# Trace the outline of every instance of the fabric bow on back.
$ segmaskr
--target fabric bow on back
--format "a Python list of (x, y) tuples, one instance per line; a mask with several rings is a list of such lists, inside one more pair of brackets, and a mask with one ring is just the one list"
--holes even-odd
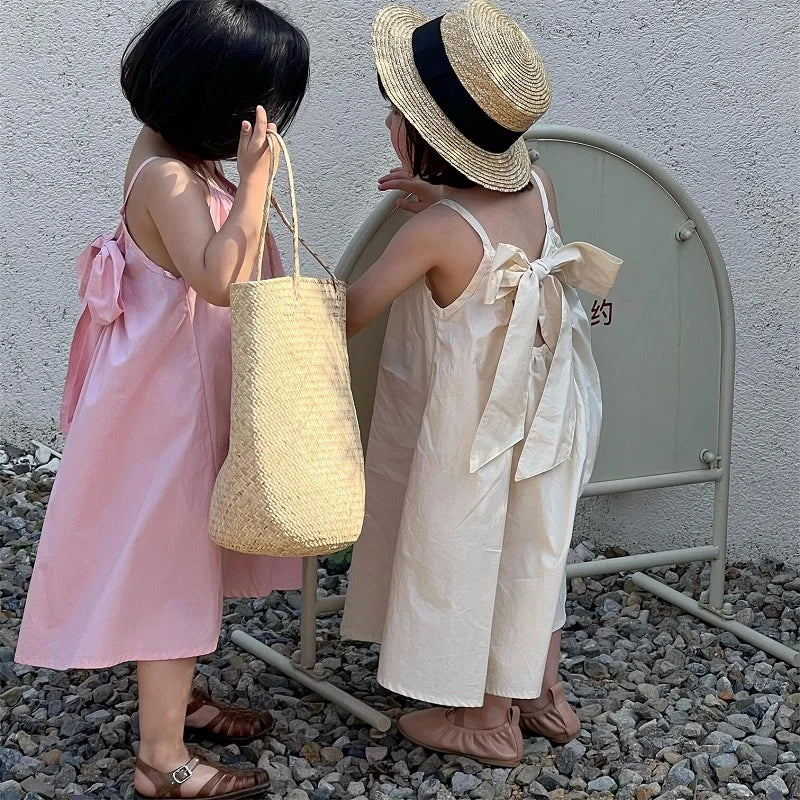
[(121, 299), (121, 288), (122, 278), (125, 267), (125, 259), (114, 236), (104, 235), (96, 239), (81, 255), (77, 260), (76, 269), (79, 285), (79, 295), (94, 322), (101, 325), (111, 324), (124, 311)]
[(73, 418), (95, 351), (104, 327), (113, 323), (124, 311), (121, 295), (122, 279), (126, 264), (124, 255), (119, 248), (116, 236), (105, 235), (99, 237), (81, 253), (76, 264), (80, 298), (83, 303), (84, 309), (77, 326), (71, 349), (60, 418), (60, 430), (66, 435)]
[[(514, 292), (514, 306), (489, 399), (481, 419), (472, 447), (470, 469), (474, 473), (525, 438), (514, 481), (520, 481), (549, 471), (567, 459), (572, 451), (577, 409), (573, 377), (573, 351), (571, 311), (564, 285), (604, 297), (614, 284), (622, 260), (596, 246), (581, 241), (559, 247), (547, 256), (531, 261), (520, 248), (504, 244), (498, 246), (484, 302), (491, 304)], [(525, 426), (529, 397), (529, 366), (537, 335), (537, 327), (541, 327), (543, 338), (553, 352), (549, 373), (531, 426), (526, 438)]]

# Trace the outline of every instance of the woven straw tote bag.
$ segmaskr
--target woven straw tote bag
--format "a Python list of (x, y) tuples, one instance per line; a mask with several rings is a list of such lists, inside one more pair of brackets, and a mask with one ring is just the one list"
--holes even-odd
[(257, 263), (261, 264), (268, 235), (270, 206), (274, 205), (293, 234), (294, 268), (293, 276), (231, 285), (232, 343), (233, 370), (230, 449), (215, 484), (210, 514), (210, 537), (222, 547), (242, 553), (290, 557), (326, 555), (348, 547), (359, 537), (364, 517), (364, 470), (362, 446), (351, 389), (345, 331), (346, 286), (328, 271), (330, 279), (303, 277), (300, 270), (298, 217), (292, 165), (281, 136), (272, 133), (271, 146), (281, 148), (286, 162), (292, 208), (291, 226), (272, 197), (277, 163), (271, 174)]

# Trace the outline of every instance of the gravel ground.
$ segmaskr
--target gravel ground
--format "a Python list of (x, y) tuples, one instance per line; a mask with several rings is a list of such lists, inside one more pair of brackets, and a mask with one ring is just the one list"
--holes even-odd
[[(800, 673), (636, 589), (624, 576), (571, 581), (562, 668), (569, 698), (585, 723), (580, 738), (561, 748), (535, 737), (526, 740), (524, 763), (517, 769), (487, 769), (468, 759), (443, 758), (408, 744), (395, 731), (375, 739), (364, 726), (229, 644), (230, 631), (242, 628), (291, 657), (297, 647), (300, 597), (295, 593), (227, 604), (220, 650), (199, 666), (198, 684), (216, 696), (271, 709), (277, 721), (272, 738), (243, 747), (216, 747), (212, 751), (223, 763), (257, 764), (271, 772), (271, 797), (292, 800), (449, 800), (466, 796), (475, 800), (538, 798), (649, 800), (800, 797)], [(138, 734), (135, 674), (128, 664), (105, 670), (62, 673), (14, 664), (13, 657), (19, 623), (56, 462), (44, 451), (34, 457), (7, 446), (0, 456), (0, 800), (78, 797), (127, 798)], [(768, 561), (730, 566), (727, 597), (741, 621), (796, 648), (800, 621), (800, 576), (797, 566)], [(320, 663), (333, 673), (332, 680), (396, 718), (414, 705), (381, 689), (376, 682), (377, 649), (340, 643), (337, 615), (320, 620)], [(692, 593), (706, 576), (698, 565), (650, 571), (673, 587)], [(320, 573), (320, 593), (338, 593), (347, 587), (341, 567), (329, 563)], [(583, 543), (572, 554), (579, 561), (594, 556)]]

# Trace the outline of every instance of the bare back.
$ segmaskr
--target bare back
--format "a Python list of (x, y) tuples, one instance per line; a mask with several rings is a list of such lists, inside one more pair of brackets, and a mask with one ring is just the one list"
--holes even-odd
[[(492, 244), (511, 243), (523, 250), (532, 260), (540, 256), (547, 231), (544, 209), (540, 193), (533, 185), (529, 190), (507, 194), (480, 189), (448, 190), (446, 197), (458, 203), (480, 220)], [(464, 219), (444, 206), (438, 205), (423, 213), (436, 214), (442, 237), (447, 237), (451, 245), (427, 275), (428, 284), (435, 301), (442, 307), (448, 306), (460, 296), (471, 282), (484, 254), (483, 243)], [(541, 179), (547, 192), (549, 205), (558, 229), (558, 223), (552, 182), (544, 170), (536, 168), (536, 173)]]

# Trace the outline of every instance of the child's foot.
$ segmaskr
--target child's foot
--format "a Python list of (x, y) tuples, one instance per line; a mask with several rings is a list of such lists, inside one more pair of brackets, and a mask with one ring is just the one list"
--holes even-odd
[(218, 702), (200, 690), (194, 689), (188, 706), (185, 726), (187, 735), (220, 742), (244, 744), (264, 736), (273, 728), (274, 721), (269, 713), (251, 710)]
[(269, 790), (269, 776), (265, 771), (257, 769), (245, 770), (235, 770), (205, 761), (196, 754), (190, 754), (189, 758), (176, 767), (160, 769), (137, 758), (135, 777), (135, 800), (156, 800), (162, 798), (184, 798), (188, 800), (199, 798), (215, 798), (219, 800), (244, 800), (263, 796)]
[(493, 766), (514, 767), (520, 763), (522, 756), (522, 738), (519, 723), (519, 709), (510, 708), (503, 723), (493, 728), (483, 729), (465, 726), (465, 709), (450, 709), (436, 708), (408, 714), (400, 719), (398, 725), (404, 736), (414, 743), (431, 750), (470, 758)]
[(523, 731), (545, 737), (557, 744), (564, 744), (578, 736), (581, 729), (581, 721), (566, 700), (562, 683), (559, 682), (545, 690), (540, 697), (533, 700), (515, 701), (515, 705), (520, 711), (520, 724)]

